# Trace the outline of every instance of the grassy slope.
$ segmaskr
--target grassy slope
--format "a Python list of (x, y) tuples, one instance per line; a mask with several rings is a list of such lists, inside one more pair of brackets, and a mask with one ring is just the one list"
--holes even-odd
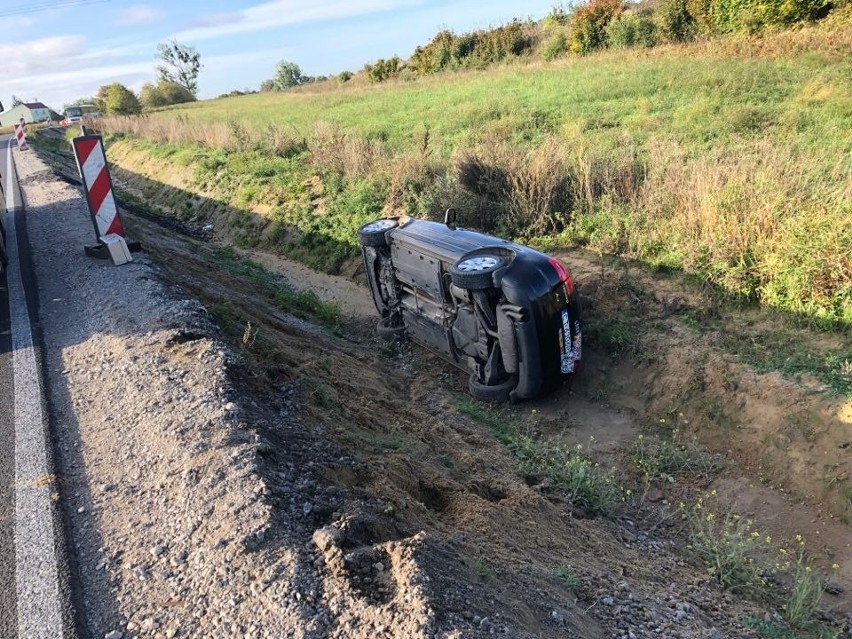
[(795, 59), (733, 59), (726, 57), (691, 57), (672, 49), (665, 54), (635, 58), (633, 53), (609, 54), (548, 65), (503, 67), (485, 72), (450, 73), (406, 83), (370, 86), (328, 93), (267, 93), (189, 104), (156, 115), (167, 118), (182, 115), (211, 122), (241, 121), (253, 126), (284, 126), (303, 133), (320, 121), (336, 122), (355, 135), (384, 138), (395, 150), (413, 150), (427, 125), (445, 155), (474, 143), (490, 130), (517, 142), (533, 142), (550, 133), (574, 135), (578, 130), (596, 144), (618, 142), (625, 133), (640, 143), (659, 136), (669, 136), (698, 153), (710, 147), (735, 150), (745, 141), (741, 135), (753, 125), (761, 125), (761, 134), (797, 148), (816, 148), (823, 152), (850, 151), (848, 127), (852, 109), (849, 87), (852, 82), (852, 66), (813, 52)]
[[(193, 104), (157, 113), (155, 119), (213, 130), (217, 123), (238, 123), (232, 133), (262, 137), (271, 126), (305, 142), (303, 153), (279, 161), (245, 148), (241, 158), (226, 158), (217, 150), (199, 154), (202, 185), (233, 189), (231, 204), (245, 207), (274, 200), (281, 204), (271, 217), (320, 237), (330, 234), (337, 243), (355, 242), (352, 230), (398, 196), (393, 210), (428, 215), (449, 204), (464, 209), (471, 201), (458, 181), (458, 158), (466, 152), (518, 175), (516, 191), (502, 200), (490, 193), (484, 206), (496, 212), (498, 229), (528, 239), (535, 234), (543, 245), (582, 243), (604, 252), (624, 254), (656, 264), (693, 271), (728, 292), (827, 323), (852, 324), (852, 55), (852, 28), (830, 32), (812, 29), (757, 41), (732, 40), (715, 46), (670, 47), (648, 52), (615, 52), (557, 62), (442, 75), (394, 84), (237, 97)], [(383, 160), (336, 177), (324, 169), (317, 130), (331, 122), (348, 136), (378, 144)], [(516, 193), (535, 191), (552, 173), (567, 195), (550, 199), (529, 219), (510, 211), (528, 203)], [(300, 182), (314, 171), (324, 177), (327, 208), (325, 227), (316, 218)], [(243, 171), (247, 179), (236, 179), (234, 171)], [(422, 152), (428, 130), (428, 155)]]

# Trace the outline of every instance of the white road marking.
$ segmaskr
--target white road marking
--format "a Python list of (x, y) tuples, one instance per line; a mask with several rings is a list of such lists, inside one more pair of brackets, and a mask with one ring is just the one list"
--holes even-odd
[(62, 639), (63, 633), (56, 550), (46, 452), (47, 440), (42, 409), (42, 389), (21, 273), (14, 213), (15, 209), (12, 169), (11, 144), (7, 150), (6, 194), (7, 200), (6, 220), (8, 265), (7, 272), (12, 334), (12, 369), (14, 384), (15, 456), (15, 542), (18, 639), (37, 637), (47, 639)]
[(7, 140), (7, 156), (6, 179), (6, 186), (4, 191), (6, 199), (6, 206), (7, 210), (16, 208), (16, 205), (14, 201), (14, 192), (11, 187), (12, 183), (11, 181), (12, 171), (12, 151), (11, 140)]

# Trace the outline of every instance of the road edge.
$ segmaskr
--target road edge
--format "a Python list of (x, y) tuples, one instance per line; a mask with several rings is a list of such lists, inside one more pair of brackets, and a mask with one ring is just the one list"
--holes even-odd
[[(37, 440), (41, 435), (41, 462), (45, 485), (35, 484), (39, 490), (42, 511), (49, 518), (50, 540), (40, 548), (43, 557), (53, 555), (52, 565), (47, 566), (53, 586), (48, 585), (49, 593), (39, 588), (35, 590), (42, 602), (37, 620), (42, 630), (47, 630), (52, 634), (39, 636), (78, 639), (82, 637), (74, 603), (80, 603), (71, 585), (69, 561), (71, 557), (66, 519), (59, 498), (63, 490), (57, 470), (54, 430), (55, 423), (47, 400), (50, 392), (45, 367), (43, 336), (40, 323), (38, 289), (30, 247), (23, 195), (20, 190), (9, 140), (6, 151), (6, 206), (12, 205), (3, 212), (7, 222), (7, 249), (11, 261), (6, 276), (17, 277), (25, 307), (18, 312), (27, 319), (23, 330), (30, 332), (28, 337), (11, 335), (11, 342), (31, 351), (31, 361), (24, 363), (32, 368), (26, 373), (26, 381), (35, 385), (38, 395), (31, 403), (41, 431), (32, 435)], [(21, 606), (22, 580), (31, 579), (33, 575), (26, 573), (22, 576), (19, 539), (23, 536), (19, 529), (22, 523), (17, 515), (21, 494), (25, 490), (19, 468), (21, 461), (18, 454), (19, 440), (16, 424), (15, 463), (15, 567), (15, 581), (18, 639), (32, 636), (33, 619), (24, 618), (30, 613)], [(20, 385), (18, 368), (13, 361), (13, 389)], [(10, 321), (14, 311), (10, 282)], [(18, 202), (13, 195), (18, 188)], [(18, 352), (13, 348), (13, 356)]]

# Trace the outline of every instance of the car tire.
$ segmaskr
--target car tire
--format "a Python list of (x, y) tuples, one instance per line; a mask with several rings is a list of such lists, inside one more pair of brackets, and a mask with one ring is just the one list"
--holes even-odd
[(493, 385), (486, 385), (481, 383), (477, 378), (475, 374), (471, 374), (468, 385), (470, 395), (476, 400), (487, 403), (502, 403), (508, 400), (511, 392), (517, 385), (517, 378), (513, 376), (503, 382)]
[(391, 324), (391, 317), (382, 317), (377, 324), (377, 332), (380, 337), (388, 340), (397, 338), (400, 339), (404, 337), (406, 329), (405, 324), (395, 325)]
[(387, 247), (386, 232), (398, 226), (398, 220), (385, 218), (373, 221), (363, 225), (358, 229), (357, 233), (360, 245), (370, 247)]
[(457, 287), (469, 290), (480, 290), (493, 288), (493, 273), (507, 264), (507, 260), (500, 255), (489, 253), (479, 253), (463, 257), (450, 268), (450, 275), (452, 283)]

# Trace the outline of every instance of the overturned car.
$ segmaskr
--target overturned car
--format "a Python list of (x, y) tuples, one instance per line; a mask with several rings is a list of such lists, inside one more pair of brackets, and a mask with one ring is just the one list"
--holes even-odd
[(405, 335), (469, 373), (469, 392), (476, 399), (492, 403), (529, 399), (553, 390), (578, 369), (582, 350), (579, 296), (567, 268), (556, 259), (518, 244), (455, 226), (455, 212), (449, 210), (444, 224), (404, 217), (380, 219), (364, 225), (357, 231), (369, 287), (379, 315), (378, 334), (388, 337)]

